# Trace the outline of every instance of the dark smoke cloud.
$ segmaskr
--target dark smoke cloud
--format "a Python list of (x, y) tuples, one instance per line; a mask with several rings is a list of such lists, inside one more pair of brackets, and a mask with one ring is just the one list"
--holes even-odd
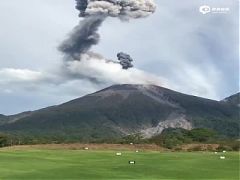
[(66, 57), (66, 59), (71, 60), (77, 60), (80, 58), (81, 54), (87, 53), (93, 45), (94, 45), (98, 44), (100, 37), (101, 36), (97, 33), (98, 29), (106, 17), (102, 16), (91, 16), (82, 20), (79, 25), (75, 27), (69, 38), (62, 43), (59, 48), (60, 51), (63, 52)]
[(85, 11), (87, 8), (88, 4), (88, 0), (76, 0), (76, 10), (77, 8), (80, 12), (79, 16), (82, 17), (86, 16), (85, 15)]
[(118, 60), (120, 61), (120, 65), (121, 65), (123, 69), (128, 69), (133, 67), (132, 63), (133, 61), (134, 60), (130, 57), (131, 56), (125, 53), (121, 52), (117, 54)]

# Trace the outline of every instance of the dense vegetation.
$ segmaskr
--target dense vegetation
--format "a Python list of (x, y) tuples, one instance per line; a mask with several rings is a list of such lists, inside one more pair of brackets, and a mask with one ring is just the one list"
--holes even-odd
[[(231, 150), (238, 151), (240, 148), (240, 143), (238, 140), (234, 139), (224, 138), (222, 137), (215, 131), (208, 129), (199, 128), (191, 130), (188, 130), (176, 128), (168, 128), (170, 129), (166, 129), (159, 135), (151, 138), (149, 141), (165, 147), (171, 149), (175, 149), (179, 148), (179, 146), (184, 144), (201, 143), (220, 144), (218, 151), (225, 150)], [(197, 149), (195, 150), (199, 150), (201, 149)]]
[(8, 139), (9, 140), (7, 136), (2, 134), (0, 134), (0, 147), (4, 147), (9, 145)]
[(164, 130), (161, 134), (153, 137), (149, 139), (145, 139), (140, 133), (136, 133), (119, 138), (108, 138), (99, 140), (87, 141), (89, 142), (79, 140), (67, 139), (54, 138), (50, 139), (46, 137), (39, 137), (37, 138), (33, 136), (16, 136), (0, 134), (0, 147), (16, 145), (39, 144), (46, 144), (79, 143), (95, 143), (99, 144), (103, 143), (114, 144), (156, 144), (163, 147), (173, 150), (178, 151), (184, 150), (180, 147), (183, 145), (192, 144), (200, 144), (197, 146), (192, 149), (187, 150), (194, 151), (202, 151), (201, 144), (219, 144), (219, 148), (215, 149), (210, 146), (204, 150), (212, 151), (214, 150), (221, 151), (225, 150), (230, 151), (240, 151), (240, 141), (236, 139), (227, 138), (223, 137), (213, 130), (200, 128), (195, 129), (191, 130), (187, 130), (179, 128), (169, 128)]
[(216, 140), (216, 132), (212, 131), (214, 130), (202, 129), (194, 129), (189, 131), (184, 129), (178, 129), (170, 128), (164, 130), (161, 135), (156, 136), (151, 139), (151, 141), (168, 148), (172, 148), (182, 144), (186, 144), (196, 142), (202, 143), (206, 143), (214, 140), (215, 138)]

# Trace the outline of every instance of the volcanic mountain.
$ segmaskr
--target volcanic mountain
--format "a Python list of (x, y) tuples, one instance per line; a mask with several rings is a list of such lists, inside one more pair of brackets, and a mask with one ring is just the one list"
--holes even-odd
[(102, 90), (71, 101), (63, 104), (31, 112), (22, 113), (18, 115), (10, 116), (0, 116), (0, 132), (15, 135), (19, 137), (26, 137), (30, 136), (36, 138), (60, 139), (82, 141), (91, 141), (122, 137), (134, 133), (140, 133), (147, 138), (161, 133), (163, 129), (171, 127), (188, 129), (197, 128), (209, 128), (215, 130), (221, 134), (230, 137), (238, 137), (239, 127), (239, 107), (226, 101), (217, 101), (184, 94), (161, 87), (153, 85), (135, 85), (125, 84), (123, 85), (115, 85)]

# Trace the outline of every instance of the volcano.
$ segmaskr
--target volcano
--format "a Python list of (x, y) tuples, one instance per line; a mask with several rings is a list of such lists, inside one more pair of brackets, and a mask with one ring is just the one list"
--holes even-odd
[(143, 137), (148, 138), (161, 133), (165, 128), (181, 128), (185, 129), (202, 128), (208, 128), (216, 131), (224, 136), (231, 137), (238, 137), (239, 127), (239, 107), (234, 103), (229, 103), (229, 101), (217, 101), (194, 96), (188, 95), (154, 85), (140, 85), (125, 84), (121, 85), (114, 85), (105, 89), (68, 102), (60, 105), (49, 107), (35, 111), (27, 112), (12, 116), (0, 115), (0, 132), (14, 135), (20, 137), (27, 137), (55, 139), (62, 139), (72, 141), (77, 141), (88, 142), (122, 137), (134, 133), (141, 133)]

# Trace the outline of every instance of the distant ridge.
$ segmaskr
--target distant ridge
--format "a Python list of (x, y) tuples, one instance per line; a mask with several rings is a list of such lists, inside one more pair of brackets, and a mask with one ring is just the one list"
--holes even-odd
[(234, 105), (240, 107), (240, 93), (237, 93), (233, 95), (229, 97), (228, 97), (221, 101), (231, 104), (232, 105)]

